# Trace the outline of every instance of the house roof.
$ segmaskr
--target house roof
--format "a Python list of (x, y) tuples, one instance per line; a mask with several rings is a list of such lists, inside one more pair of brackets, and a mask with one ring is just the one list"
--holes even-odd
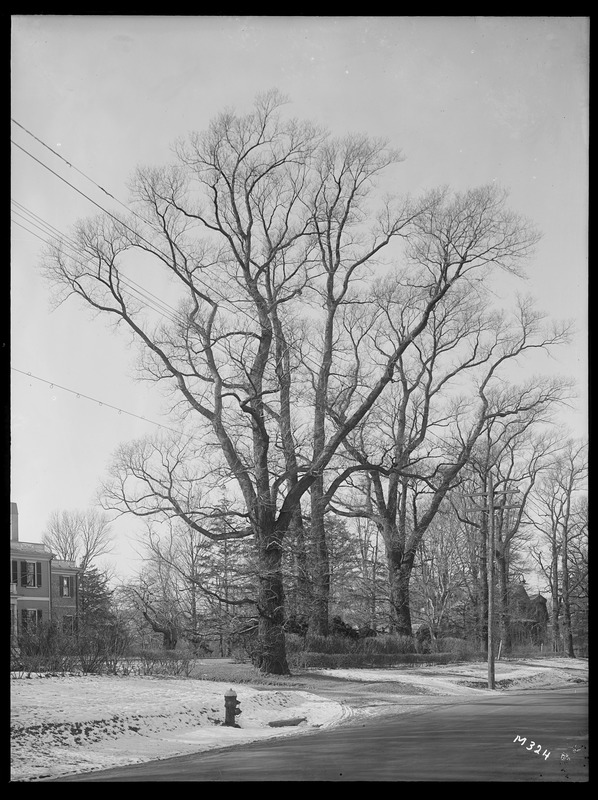
[(53, 558), (53, 554), (49, 547), (41, 543), (34, 543), (19, 541), (10, 541), (10, 548), (11, 554), (28, 555), (39, 555), (48, 559)]
[(76, 562), (64, 560), (54, 559), (52, 563), (52, 569), (54, 570), (58, 569), (69, 570), (78, 570)]

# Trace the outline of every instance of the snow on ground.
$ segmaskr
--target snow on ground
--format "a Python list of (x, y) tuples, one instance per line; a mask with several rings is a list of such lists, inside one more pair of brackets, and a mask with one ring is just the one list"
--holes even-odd
[[(83, 676), (49, 677), (37, 676), (11, 680), (11, 778), (17, 781), (82, 772), (218, 748), (333, 725), (351, 714), (343, 704), (302, 691), (271, 691), (200, 680), (146, 677)], [(231, 688), (237, 691), (242, 713), (237, 719), (240, 728), (224, 727), (224, 693)], [(270, 728), (268, 722), (294, 720), (305, 718), (298, 726)]]
[[(388, 711), (388, 704), (352, 708), (349, 693), (345, 702), (330, 700), (310, 692), (287, 689), (260, 688), (193, 679), (129, 676), (34, 676), (11, 679), (11, 777), (14, 782), (77, 773), (220, 748), (268, 738), (306, 733), (350, 720), (357, 713), (369, 716)], [(434, 697), (457, 698), (487, 692), (487, 665), (462, 663), (443, 666), (421, 666), (390, 669), (314, 670), (309, 672), (369, 685), (392, 682), (395, 695), (401, 695), (401, 684), (423, 688), (428, 697), (393, 698), (395, 710), (407, 712), (428, 704)], [(587, 682), (588, 662), (565, 659), (496, 662), (497, 689), (540, 688)], [(243, 713), (237, 718), (240, 728), (224, 727), (224, 693), (231, 688), (236, 691)], [(306, 719), (292, 726), (270, 727), (268, 722), (295, 722), (302, 717)]]
[[(368, 682), (373, 681), (381, 682), (385, 681), (402, 682), (426, 688), (429, 694), (440, 695), (470, 695), (474, 692), (484, 691), (489, 692), (487, 681), (487, 664), (461, 662), (444, 666), (416, 666), (384, 671), (363, 669), (357, 670), (317, 670), (321, 674), (327, 674), (351, 680)], [(495, 661), (495, 681), (498, 689), (515, 688), (548, 688), (587, 680), (588, 661), (562, 658), (553, 659), (525, 659), (525, 661)]]

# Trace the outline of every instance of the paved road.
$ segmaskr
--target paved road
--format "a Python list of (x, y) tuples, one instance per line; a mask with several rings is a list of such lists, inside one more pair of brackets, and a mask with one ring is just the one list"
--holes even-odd
[(117, 782), (188, 781), (452, 781), (579, 782), (588, 780), (588, 691), (582, 687), (574, 689), (517, 692), (457, 701), (455, 705), (429, 706), (423, 711), (381, 717), (331, 730), (286, 739), (255, 743), (221, 751), (181, 757), (62, 778), (53, 781), (112, 781)]

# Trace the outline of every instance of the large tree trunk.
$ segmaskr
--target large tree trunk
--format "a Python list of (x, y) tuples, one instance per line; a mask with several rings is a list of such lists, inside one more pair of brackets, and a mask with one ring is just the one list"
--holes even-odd
[(488, 580), (488, 563), (487, 540), (488, 535), (487, 520), (487, 515), (484, 514), (480, 530), (480, 561), (479, 590), (480, 602), (479, 606), (480, 618), (479, 616), (481, 646), (484, 653), (488, 653), (488, 615), (489, 603)]
[(143, 610), (143, 615), (150, 625), (153, 631), (163, 635), (163, 645), (166, 650), (175, 650), (178, 639), (178, 631), (175, 625), (167, 623), (162, 624), (151, 618), (147, 612)]
[(312, 605), (312, 591), (308, 565), (308, 557), (306, 549), (306, 538), (301, 511), (300, 507), (293, 515), (291, 524), (285, 539), (286, 544), (285, 549), (288, 560), (288, 566), (291, 576), (286, 585), (286, 606), (287, 614), (297, 620), (303, 620), (308, 619)]
[(318, 477), (311, 489), (311, 535), (313, 550), (313, 594), (310, 612), (309, 629), (312, 635), (328, 636), (329, 630), (330, 568), (323, 509), (323, 480)]
[(410, 581), (413, 565), (414, 555), (405, 556), (399, 549), (387, 548), (390, 591), (391, 631), (400, 635), (412, 637), (412, 623), (410, 609)]
[(551, 563), (552, 580), (551, 583), (551, 595), (552, 603), (551, 614), (552, 636), (552, 646), (553, 652), (559, 652), (561, 648), (560, 643), (559, 616), (559, 585), (558, 562), (558, 551), (555, 540), (552, 542)]
[(561, 581), (562, 585), (563, 607), (563, 629), (564, 649), (568, 657), (575, 658), (573, 642), (572, 625), (570, 601), (569, 584), (568, 545), (568, 533), (566, 530), (563, 535), (562, 552), (562, 576)]
[(264, 673), (279, 675), (286, 675), (290, 674), (286, 656), (284, 629), (284, 599), (282, 561), (282, 545), (280, 540), (271, 529), (257, 536), (259, 573), (258, 610), (259, 614), (258, 631), (258, 648), (253, 663)]
[[(271, 312), (273, 324), (276, 355), (276, 372), (280, 387), (280, 429), (286, 466), (289, 476), (287, 484), (290, 493), (298, 483), (298, 464), (291, 409), (292, 405), (291, 381), (292, 371), (290, 360), (290, 348), (278, 315), (278, 308), (274, 305)], [(290, 546), (292, 579), (287, 585), (287, 593), (290, 597), (290, 603), (287, 608), (287, 613), (297, 618), (309, 616), (311, 605), (311, 586), (309, 576), (305, 531), (300, 502), (291, 514), (288, 532), (285, 537)]]
[[(327, 637), (329, 629), (330, 567), (325, 525), (324, 478), (320, 472), (315, 479), (310, 489), (311, 511), (311, 537), (313, 545), (313, 604), (310, 616), (309, 628), (311, 633)], [(327, 315), (323, 333), (322, 348), (322, 358), (318, 374), (314, 402), (313, 458), (314, 462), (324, 449), (326, 440), (326, 423), (329, 379), (332, 364), (334, 319), (339, 304), (333, 300), (334, 270), (333, 265), (324, 258), (325, 266), (329, 273), (327, 285)]]
[(499, 577), (500, 631), (500, 638), (502, 642), (501, 652), (506, 655), (511, 652), (512, 646), (511, 619), (509, 605), (508, 568), (507, 558), (504, 554), (496, 555), (496, 560)]

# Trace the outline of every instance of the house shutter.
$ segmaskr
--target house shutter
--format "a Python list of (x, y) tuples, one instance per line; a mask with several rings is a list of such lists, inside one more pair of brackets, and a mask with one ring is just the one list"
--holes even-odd
[(74, 576), (70, 576), (72, 577), (69, 577), (69, 596), (72, 598), (76, 597), (75, 596), (75, 580)]
[(12, 578), (11, 582), (15, 584), (18, 584), (18, 561), (16, 560), (12, 560)]
[(25, 630), (27, 629), (28, 616), (26, 608), (21, 610), (21, 615), (22, 629)]
[(36, 562), (36, 585), (38, 588), (42, 586), (42, 566), (41, 562)]
[(27, 586), (27, 562), (25, 561), (21, 561), (21, 586)]

